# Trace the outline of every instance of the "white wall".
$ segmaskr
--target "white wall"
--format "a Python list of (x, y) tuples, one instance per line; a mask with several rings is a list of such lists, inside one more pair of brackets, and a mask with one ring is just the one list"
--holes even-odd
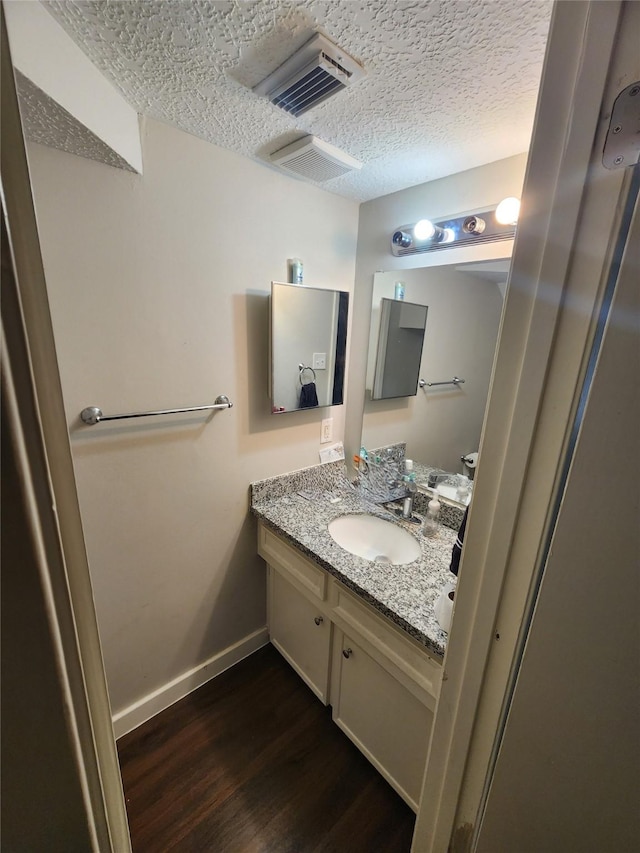
[(414, 187), (367, 202), (360, 207), (355, 292), (349, 368), (349, 405), (345, 439), (348, 454), (356, 452), (360, 445), (364, 402), (370, 315), (374, 272), (411, 269), (421, 267), (463, 263), (510, 256), (512, 243), (487, 244), (476, 247), (453, 248), (422, 255), (397, 258), (390, 254), (391, 233), (400, 225), (417, 221), (421, 218), (437, 219), (447, 216), (474, 211), (494, 205), (507, 195), (520, 197), (527, 157), (526, 153)]
[[(386, 400), (371, 400), (368, 390), (363, 419), (362, 442), (367, 448), (406, 441), (408, 458), (451, 471), (462, 471), (461, 456), (478, 450), (503, 303), (498, 284), (452, 267), (439, 266), (428, 269), (404, 270), (401, 276), (396, 272), (375, 274), (372, 333), (378, 330), (380, 297), (393, 298), (395, 280), (400, 278), (405, 284), (405, 301), (429, 306), (428, 311), (420, 374), (427, 382), (438, 382), (457, 376), (465, 380), (464, 385), (419, 389), (416, 396)], [(375, 351), (377, 334), (373, 334), (370, 346), (368, 373), (372, 373), (372, 355)]]
[[(119, 711), (265, 625), (265, 569), (256, 555), (255, 526), (248, 514), (249, 482), (318, 462), (321, 417), (333, 416), (336, 438), (343, 436), (344, 407), (315, 410), (280, 418), (271, 416), (267, 390), (269, 281), (286, 278), (286, 258), (303, 257), (306, 283), (353, 291), (358, 206), (150, 120), (144, 126), (145, 175), (141, 177), (37, 145), (30, 146), (30, 164), (62, 382), (113, 711)], [(106, 414), (206, 404), (225, 392), (235, 408), (211, 416), (193, 415), (82, 426), (77, 416), (86, 405), (99, 405)]]

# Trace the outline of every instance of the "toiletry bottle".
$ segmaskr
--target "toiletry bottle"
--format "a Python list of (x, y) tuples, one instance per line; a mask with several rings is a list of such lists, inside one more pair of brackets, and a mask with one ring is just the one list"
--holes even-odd
[(471, 490), (471, 482), (469, 478), (464, 475), (459, 475), (456, 495), (456, 499), (461, 503), (468, 504)]
[(436, 538), (439, 533), (439, 525), (440, 503), (438, 499), (438, 494), (437, 490), (434, 490), (432, 499), (428, 502), (427, 512), (423, 526), (423, 535), (428, 538)]
[(404, 464), (404, 473), (402, 479), (404, 484), (408, 487), (411, 481), (411, 475), (413, 475), (413, 479), (415, 482), (414, 464), (412, 459), (405, 459)]
[(403, 478), (403, 484), (409, 493), (404, 499), (403, 504), (402, 517), (406, 519), (411, 519), (413, 512), (413, 503), (414, 497), (417, 487), (415, 480), (415, 474), (413, 470), (413, 459), (405, 459), (405, 472)]
[(289, 277), (289, 282), (295, 284), (303, 284), (303, 263), (301, 259), (297, 258), (292, 258), (287, 261)]
[(404, 300), (405, 287), (404, 282), (399, 281), (395, 282), (394, 295), (395, 300), (401, 301)]

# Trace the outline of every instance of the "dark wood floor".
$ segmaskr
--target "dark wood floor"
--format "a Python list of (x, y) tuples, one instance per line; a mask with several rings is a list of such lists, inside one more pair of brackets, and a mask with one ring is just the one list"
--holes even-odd
[(330, 709), (325, 708), (271, 646), (267, 646), (121, 739), (118, 746), (134, 853), (177, 851), (241, 853), (405, 853), (410, 847), (415, 815), (330, 719)]

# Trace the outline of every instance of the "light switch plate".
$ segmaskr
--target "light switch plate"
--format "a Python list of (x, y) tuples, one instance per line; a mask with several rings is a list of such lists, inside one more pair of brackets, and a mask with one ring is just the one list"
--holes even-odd
[(333, 431), (333, 418), (322, 419), (321, 430), (321, 438), (320, 443), (322, 444), (327, 443), (332, 441)]
[(326, 353), (313, 353), (312, 364), (313, 369), (326, 369)]

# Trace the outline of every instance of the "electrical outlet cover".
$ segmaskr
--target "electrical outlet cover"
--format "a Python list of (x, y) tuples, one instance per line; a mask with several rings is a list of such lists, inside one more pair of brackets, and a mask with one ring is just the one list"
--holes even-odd
[(322, 419), (321, 430), (321, 438), (320, 443), (323, 444), (332, 441), (333, 433), (333, 418)]
[(313, 353), (312, 364), (313, 369), (326, 369), (326, 353)]
[(329, 462), (344, 460), (344, 447), (341, 441), (329, 447), (323, 448), (319, 451), (320, 460), (321, 464), (325, 464)]

